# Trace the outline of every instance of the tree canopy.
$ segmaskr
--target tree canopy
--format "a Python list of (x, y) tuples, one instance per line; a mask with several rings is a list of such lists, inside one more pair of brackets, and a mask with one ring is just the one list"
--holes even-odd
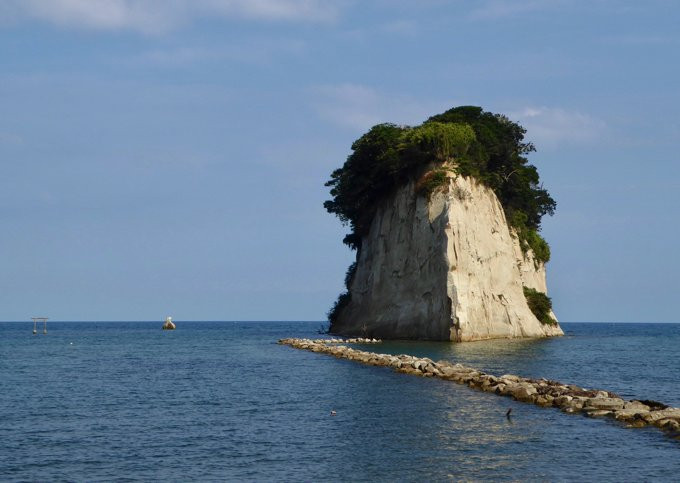
[(539, 175), (536, 167), (528, 163), (526, 155), (536, 150), (532, 143), (524, 141), (525, 129), (505, 116), (483, 111), (481, 107), (471, 106), (461, 106), (432, 117), (426, 122), (463, 123), (470, 125), (475, 132), (476, 140), (472, 145), (467, 156), (459, 160), (459, 170), (461, 174), (474, 176), (494, 190), (506, 211), (510, 224), (524, 224), (528, 229), (539, 230), (542, 216), (546, 214), (553, 215), (557, 204), (549, 194), (539, 183)]
[(524, 141), (525, 129), (503, 115), (486, 112), (479, 106), (461, 106), (432, 117), (419, 126), (400, 126), (388, 123), (376, 125), (352, 144), (352, 152), (342, 167), (334, 170), (328, 183), (332, 199), (325, 202), (324, 207), (352, 228), (343, 241), (353, 248), (359, 248), (362, 236), (366, 234), (378, 204), (402, 185), (422, 175), (432, 164), (448, 162), (460, 174), (474, 177), (494, 190), (505, 210), (508, 221), (516, 230), (522, 242), (523, 249), (532, 248), (538, 261), (547, 261), (550, 249), (538, 234), (542, 216), (554, 213), (556, 203), (540, 183), (537, 169), (527, 161), (526, 155), (535, 150), (533, 144)]

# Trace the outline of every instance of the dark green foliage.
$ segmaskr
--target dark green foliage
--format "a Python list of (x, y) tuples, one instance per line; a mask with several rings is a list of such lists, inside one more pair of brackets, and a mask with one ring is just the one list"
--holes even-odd
[(429, 164), (437, 161), (442, 162), (466, 152), (468, 147), (474, 140), (474, 133), (468, 125), (448, 124), (432, 122), (414, 128), (397, 126), (393, 124), (378, 124), (352, 144), (352, 151), (343, 167), (334, 171), (326, 185), (330, 187), (333, 199), (325, 202), (324, 206), (329, 212), (337, 215), (342, 222), (351, 226), (353, 232), (345, 238), (344, 242), (354, 249), (359, 247), (361, 236), (366, 233), (378, 203), (400, 186), (421, 173)]
[(330, 187), (332, 199), (324, 203), (325, 208), (351, 227), (351, 232), (343, 241), (353, 249), (360, 248), (361, 238), (367, 231), (378, 204), (410, 179), (422, 178), (418, 194), (427, 195), (445, 182), (445, 173), (439, 169), (422, 176), (433, 164), (452, 161), (457, 172), (466, 176), (472, 176), (493, 189), (504, 207), (509, 222), (516, 230), (524, 250), (532, 249), (538, 262), (546, 262), (549, 258), (549, 247), (538, 233), (542, 216), (554, 213), (556, 203), (539, 183), (538, 171), (524, 156), (535, 150), (532, 144), (524, 141), (525, 129), (502, 115), (486, 112), (476, 106), (461, 106), (432, 117), (420, 126), (412, 127), (383, 124), (376, 125), (353, 143), (351, 153), (342, 167), (334, 171), (326, 185)]
[(338, 297), (333, 306), (327, 314), (328, 320), (330, 323), (330, 329), (335, 324), (339, 315), (343, 308), (347, 306), (351, 300), (351, 295), (347, 292), (342, 292)]
[(443, 123), (431, 121), (414, 128), (405, 128), (401, 137), (400, 156), (407, 158), (427, 156), (430, 161), (435, 160), (443, 162), (466, 153), (469, 147), (475, 140), (475, 133), (467, 124)]
[(348, 268), (346, 272), (345, 279), (344, 281), (346, 289), (349, 291), (351, 285), (356, 272), (357, 267), (357, 263), (355, 260)]
[(557, 324), (550, 316), (550, 312), (552, 309), (552, 301), (546, 294), (529, 287), (524, 287), (524, 294), (529, 307), (532, 312), (541, 323), (549, 325)]
[(475, 106), (461, 106), (430, 118), (427, 122), (466, 123), (472, 127), (476, 136), (469, 149), (467, 155), (457, 161), (461, 174), (475, 177), (494, 190), (508, 215), (508, 219), (513, 219), (513, 212), (520, 212), (526, 215), (525, 226), (535, 231), (539, 230), (542, 216), (546, 214), (553, 215), (556, 203), (539, 183), (539, 176), (535, 166), (529, 164), (525, 156), (529, 153), (535, 151), (533, 144), (523, 141), (526, 130), (517, 123), (510, 121), (506, 116), (486, 112)]
[(526, 254), (529, 249), (534, 253), (534, 259), (536, 263), (546, 263), (550, 258), (550, 248), (547, 242), (538, 234), (537, 230), (527, 226), (527, 217), (523, 212), (515, 211), (508, 219), (509, 224), (514, 227), (517, 233), (522, 251)]
[(425, 196), (429, 198), (434, 191), (445, 185), (448, 181), (447, 171), (444, 169), (435, 169), (424, 174), (418, 182), (416, 186), (416, 192), (420, 195)]
[(536, 230), (529, 228), (527, 228), (519, 233), (519, 237), (521, 241), (523, 251), (526, 252), (529, 247), (534, 253), (536, 264), (549, 262), (550, 256), (550, 248), (547, 242), (540, 236)]
[(381, 124), (375, 126), (352, 144), (353, 153), (349, 156), (343, 167), (335, 170), (326, 185), (331, 187), (332, 200), (325, 201), (324, 206), (329, 212), (337, 215), (344, 224), (350, 224), (353, 232), (343, 240), (352, 248), (358, 248), (361, 236), (367, 228), (373, 213), (373, 204), (387, 193), (401, 178), (398, 167), (397, 145), (404, 128), (391, 124)]
[(341, 293), (331, 309), (330, 309), (327, 315), (331, 327), (337, 319), (340, 312), (351, 300), (350, 288), (357, 269), (357, 262), (355, 261), (347, 269), (344, 282), (346, 288), (346, 292)]

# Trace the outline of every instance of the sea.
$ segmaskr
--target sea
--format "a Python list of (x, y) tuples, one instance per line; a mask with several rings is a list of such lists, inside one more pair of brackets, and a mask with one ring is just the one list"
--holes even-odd
[[(460, 481), (678, 481), (680, 477), (680, 441), (655, 428), (631, 429), (611, 419), (594, 419), (522, 403), (435, 378), (421, 378), (276, 344), (281, 337), (319, 337), (320, 322), (177, 322), (177, 331), (161, 331), (162, 322), (47, 322), (48, 335), (33, 335), (31, 321), (0, 323), (0, 481)], [(428, 342), (387, 342), (362, 348), (379, 352), (416, 355), (459, 362), (498, 375), (509, 373), (613, 391), (625, 398), (653, 399), (680, 408), (680, 324), (564, 323), (565, 337), (541, 340), (500, 340), (456, 344)]]

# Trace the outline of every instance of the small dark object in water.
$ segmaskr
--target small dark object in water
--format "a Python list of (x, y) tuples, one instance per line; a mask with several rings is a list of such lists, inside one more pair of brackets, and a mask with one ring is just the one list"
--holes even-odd
[(335, 416), (337, 414), (335, 410), (331, 410), (330, 413), (331, 416)]
[(511, 417), (512, 408), (509, 408), (506, 413), (506, 416), (509, 420)]

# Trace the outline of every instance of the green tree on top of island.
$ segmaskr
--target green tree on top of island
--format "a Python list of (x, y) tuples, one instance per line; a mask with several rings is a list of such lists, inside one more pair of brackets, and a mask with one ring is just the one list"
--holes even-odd
[(553, 214), (557, 204), (539, 182), (539, 175), (536, 167), (528, 163), (526, 155), (535, 150), (533, 144), (524, 141), (525, 129), (505, 116), (484, 111), (480, 106), (461, 106), (432, 117), (419, 126), (400, 126), (388, 123), (376, 125), (352, 144), (352, 152), (343, 166), (333, 172), (326, 186), (331, 187), (332, 199), (325, 202), (324, 207), (352, 228), (343, 241), (353, 249), (360, 249), (361, 239), (367, 232), (378, 204), (410, 180), (421, 179), (420, 193), (424, 196), (446, 180), (445, 172), (431, 167), (445, 163), (459, 174), (473, 177), (493, 190), (503, 206), (509, 223), (517, 231), (523, 250), (532, 249), (537, 261), (548, 262), (550, 255), (549, 247), (538, 233), (543, 215)]

